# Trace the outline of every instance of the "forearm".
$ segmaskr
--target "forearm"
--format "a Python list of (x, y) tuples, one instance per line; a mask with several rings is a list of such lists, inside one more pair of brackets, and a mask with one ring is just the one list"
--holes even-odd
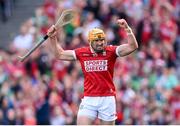
[(54, 38), (50, 38), (49, 40), (51, 44), (51, 48), (53, 53), (56, 58), (60, 60), (71, 61), (76, 60), (75, 55), (73, 50), (64, 50), (60, 45), (60, 43), (59, 45), (56, 37)]
[(134, 34), (132, 31), (132, 30), (129, 26), (126, 28), (125, 29), (127, 35), (128, 45), (132, 48), (137, 49), (138, 48), (138, 44)]
[(49, 40), (48, 38), (52, 51), (57, 59), (62, 60), (64, 60), (71, 61), (76, 59), (75, 52), (72, 50), (64, 50), (58, 42), (57, 35), (58, 37), (57, 32), (57, 30), (53, 24), (50, 29), (49, 28), (47, 33), (49, 37)]
[(51, 49), (55, 57), (59, 59), (61, 55), (61, 54), (64, 50), (58, 43), (57, 37), (53, 38), (49, 38), (49, 39), (51, 42), (50, 41), (51, 47)]
[(118, 55), (121, 56), (126, 56), (130, 54), (135, 51), (138, 47), (138, 44), (134, 34), (129, 26), (125, 27), (124, 30), (125, 30), (127, 35), (127, 41), (129, 42), (118, 46), (117, 51)]

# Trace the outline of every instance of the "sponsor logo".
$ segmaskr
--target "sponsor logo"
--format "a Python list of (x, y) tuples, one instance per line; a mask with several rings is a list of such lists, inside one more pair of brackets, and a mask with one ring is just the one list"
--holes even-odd
[(90, 56), (90, 55), (85, 53), (83, 54), (81, 55), (83, 56)]
[(107, 71), (107, 69), (108, 61), (106, 60), (91, 60), (89, 61), (84, 61), (84, 64), (86, 72), (99, 71)]
[(92, 57), (97, 57), (97, 54), (95, 53), (91, 54), (94, 56)]

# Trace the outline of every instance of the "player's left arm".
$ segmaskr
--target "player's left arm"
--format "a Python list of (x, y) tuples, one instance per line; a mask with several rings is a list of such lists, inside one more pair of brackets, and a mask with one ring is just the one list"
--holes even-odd
[(127, 37), (128, 43), (120, 45), (117, 47), (116, 52), (118, 55), (122, 57), (122, 56), (126, 56), (133, 52), (138, 48), (138, 44), (134, 34), (132, 31), (132, 30), (127, 23), (126, 20), (122, 19), (119, 19), (118, 21), (118, 25), (126, 31), (127, 35)]

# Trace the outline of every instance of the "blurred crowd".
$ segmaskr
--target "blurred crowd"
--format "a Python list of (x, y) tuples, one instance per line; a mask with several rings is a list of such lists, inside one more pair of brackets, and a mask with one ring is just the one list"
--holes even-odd
[(15, 6), (16, 0), (0, 0), (0, 18), (2, 22), (7, 22), (9, 18), (13, 15), (13, 11)]
[[(73, 49), (88, 45), (87, 38), (88, 30), (95, 27), (100, 27), (105, 31), (108, 44), (115, 45), (126, 43), (126, 34), (123, 30), (119, 28), (116, 22), (118, 18), (122, 18), (126, 19), (136, 36), (140, 47), (136, 52), (126, 57), (121, 57), (117, 59), (114, 74), (114, 82), (116, 87), (117, 93), (116, 97), (117, 101), (117, 117), (116, 124), (128, 124), (145, 125), (152, 124), (156, 125), (175, 124), (180, 124), (180, 0), (45, 0), (43, 5), (39, 7), (35, 10), (35, 15), (31, 17), (20, 26), (20, 31), (6, 50), (0, 48), (0, 124), (17, 125), (23, 124), (26, 125), (44, 124), (61, 125), (69, 124), (71, 125), (76, 124), (76, 117), (79, 104), (83, 95), (83, 75), (78, 61), (71, 62), (58, 60), (53, 56), (52, 51), (48, 42), (45, 43), (32, 54), (25, 62), (18, 62), (18, 55), (24, 55), (40, 38), (46, 34), (47, 30), (56, 20), (63, 10), (67, 9), (71, 9), (75, 10), (75, 18), (72, 23), (65, 26), (59, 29), (59, 42), (64, 49)], [(98, 119), (94, 124), (99, 124)]]

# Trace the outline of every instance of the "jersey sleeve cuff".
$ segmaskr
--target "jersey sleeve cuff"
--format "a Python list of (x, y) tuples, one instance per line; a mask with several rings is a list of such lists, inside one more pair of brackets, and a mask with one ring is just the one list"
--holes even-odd
[(74, 49), (72, 52), (73, 54), (74, 59), (77, 60), (76, 54)]
[(118, 46), (115, 51), (116, 51), (116, 54), (119, 58), (120, 56), (119, 52), (118, 54), (119, 47), (120, 46)]

